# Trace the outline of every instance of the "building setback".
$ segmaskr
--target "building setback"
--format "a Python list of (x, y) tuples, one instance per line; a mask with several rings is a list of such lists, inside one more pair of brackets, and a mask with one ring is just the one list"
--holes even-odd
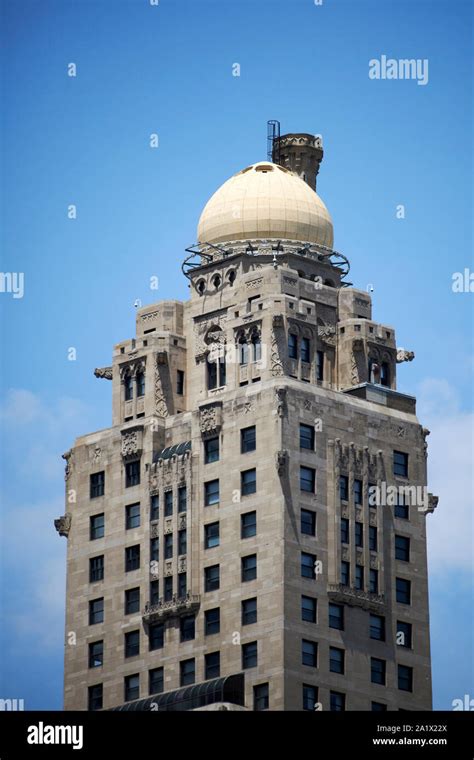
[(396, 347), (394, 328), (373, 321), (370, 293), (349, 286), (347, 259), (333, 249), (332, 218), (314, 189), (323, 152), (320, 137), (290, 133), (274, 140), (273, 160), (253, 164), (229, 179), (209, 200), (198, 223), (198, 245), (190, 247), (182, 270), (190, 280), (190, 301), (162, 301), (136, 310), (136, 336), (115, 346), (112, 365), (94, 371), (112, 383), (112, 427), (79, 437), (66, 455), (66, 511), (55, 526), (68, 539), (65, 674), (65, 709), (145, 709), (396, 710), (432, 709), (425, 518), (438, 501), (426, 491), (428, 431), (418, 423), (415, 398), (396, 391), (397, 364), (413, 359), (413, 353)]

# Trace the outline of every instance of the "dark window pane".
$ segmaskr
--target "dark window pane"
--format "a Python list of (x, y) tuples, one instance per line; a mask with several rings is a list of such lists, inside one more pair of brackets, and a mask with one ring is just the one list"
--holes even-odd
[(316, 575), (315, 571), (316, 555), (310, 554), (311, 553), (301, 552), (301, 576), (306, 578), (315, 579)]
[(136, 587), (125, 591), (125, 614), (131, 614), (139, 611), (140, 607), (140, 588)]
[(247, 582), (253, 580), (257, 578), (257, 554), (245, 556), (241, 560), (241, 578), (242, 582)]
[(302, 664), (308, 666), (317, 668), (317, 643), (312, 641), (303, 639), (302, 642)]
[(404, 477), (408, 477), (408, 454), (403, 452), (397, 451), (393, 451), (393, 474)]
[(242, 645), (242, 668), (245, 669), (257, 667), (258, 663), (257, 642), (255, 641)]
[(243, 496), (255, 493), (257, 489), (256, 482), (256, 469), (252, 469), (241, 472), (241, 492)]
[(269, 707), (269, 683), (262, 683), (264, 684), (255, 685), (253, 688), (253, 707), (254, 711), (258, 711), (267, 710)]
[(178, 573), (178, 598), (182, 599), (186, 597), (187, 591), (187, 573)]
[(220, 676), (220, 653), (217, 651), (205, 655), (205, 680), (209, 680)]
[(355, 543), (357, 547), (363, 547), (363, 523), (359, 522), (355, 522)]
[(345, 653), (343, 649), (338, 648), (334, 647), (330, 647), (329, 655), (330, 659), (330, 671), (336, 673), (340, 674), (344, 674), (345, 658)]
[(383, 703), (371, 701), (371, 710), (374, 711), (387, 711), (387, 705)]
[(243, 539), (251, 537), (256, 535), (256, 523), (257, 519), (256, 515), (256, 511), (252, 511), (241, 515), (241, 538)]
[(358, 590), (363, 590), (364, 588), (364, 567), (360, 565), (356, 565), (355, 570), (355, 588)]
[(159, 497), (156, 493), (155, 495), (152, 495), (150, 505), (150, 520), (158, 520), (159, 518)]
[(329, 606), (329, 627), (334, 628), (340, 630), (344, 630), (344, 609), (342, 605), (330, 603)]
[(310, 361), (310, 340), (304, 336), (301, 340), (301, 344), (300, 353), (302, 362), (309, 363)]
[(149, 695), (157, 694), (163, 692), (164, 688), (164, 670), (162, 666), (157, 668), (151, 669), (149, 671)]
[(324, 380), (324, 351), (316, 351), (316, 380), (320, 382)]
[(398, 688), (405, 691), (412, 692), (413, 690), (413, 669), (410, 667), (402, 665), (398, 665)]
[(219, 546), (220, 540), (219, 522), (214, 522), (204, 526), (204, 543), (205, 549), (213, 548)]
[(348, 499), (349, 483), (348, 476), (342, 475), (339, 480), (340, 498), (342, 500), (347, 501)]
[(178, 489), (178, 513), (182, 513), (187, 511), (187, 486), (180, 486)]
[(307, 622), (316, 623), (317, 605), (317, 601), (315, 598), (303, 595), (301, 597), (301, 614), (302, 620)]
[(89, 668), (94, 668), (99, 667), (103, 665), (103, 640), (89, 643)]
[(363, 483), (361, 480), (355, 479), (354, 482), (354, 503), (357, 504), (362, 504), (363, 499), (362, 498), (362, 489)]
[(173, 576), (168, 576), (164, 578), (164, 601), (171, 601), (173, 594)]
[(169, 490), (164, 493), (165, 506), (164, 509), (164, 513), (165, 517), (167, 517), (172, 516), (173, 512), (173, 494), (172, 490)]
[(159, 539), (160, 538), (156, 537), (150, 540), (150, 561), (158, 562), (159, 560)]
[(195, 662), (194, 657), (180, 662), (180, 686), (184, 686), (194, 684), (195, 680)]
[(139, 698), (139, 674), (135, 674), (124, 677), (124, 700), (125, 702), (134, 700)]
[(386, 673), (386, 664), (385, 660), (375, 658), (371, 658), (371, 682), (376, 683), (381, 685), (385, 685)]
[(298, 355), (298, 345), (297, 336), (291, 333), (288, 336), (288, 355), (290, 359), (297, 359)]
[(257, 599), (252, 597), (251, 599), (243, 600), (241, 604), (241, 615), (242, 625), (248, 625), (253, 624), (257, 622)]
[(205, 506), (208, 506), (219, 503), (219, 480), (217, 479), (215, 480), (209, 481), (204, 484)]
[(140, 545), (135, 545), (130, 547), (126, 547), (125, 552), (125, 571), (127, 572), (135, 570), (140, 567)]
[(374, 569), (370, 569), (369, 574), (369, 591), (372, 593), (378, 594), (378, 571)]
[(90, 540), (93, 540), (101, 538), (104, 536), (104, 531), (105, 521), (104, 512), (90, 517)]
[(171, 559), (173, 556), (173, 535), (174, 534), (170, 533), (164, 535), (165, 542), (164, 555), (165, 559)]
[(381, 616), (374, 614), (370, 614), (370, 638), (376, 640), (385, 641), (385, 618)]
[(139, 655), (139, 647), (140, 639), (139, 630), (129, 632), (125, 633), (125, 656), (126, 658)]
[(411, 582), (408, 580), (400, 578), (396, 578), (396, 602), (409, 605), (411, 602)]
[(219, 437), (214, 437), (204, 441), (205, 464), (214, 462), (219, 460)]
[(89, 601), (89, 624), (91, 625), (101, 623), (104, 621), (104, 598), (100, 598)]
[(407, 648), (412, 648), (412, 624), (405, 622), (401, 621), (397, 621), (397, 625), (396, 642), (399, 646)]
[(350, 584), (350, 563), (346, 561), (342, 561), (341, 564), (341, 581), (342, 585), (347, 586), (351, 585)]
[(139, 372), (136, 377), (137, 395), (137, 397), (141, 397), (145, 395), (145, 376), (143, 372)]
[(181, 370), (177, 370), (177, 395), (184, 395), (184, 381), (185, 375), (184, 371)]
[(183, 555), (187, 553), (187, 533), (186, 529), (178, 530), (178, 554)]
[(101, 471), (90, 475), (90, 498), (96, 498), (104, 495), (105, 481), (105, 472)]
[(349, 520), (346, 518), (341, 518), (341, 542), (344, 543), (348, 544), (350, 539), (349, 534)]
[(104, 578), (104, 555), (100, 555), (89, 559), (89, 580), (91, 583), (103, 580)]
[(372, 551), (376, 551), (378, 550), (378, 546), (377, 527), (373, 526), (369, 526), (369, 549)]
[(308, 711), (314, 711), (317, 703), (318, 697), (318, 691), (317, 687), (310, 685), (303, 684), (303, 710)]
[(301, 466), (300, 469), (300, 490), (306, 492), (314, 493), (315, 489), (315, 470), (312, 468)]
[(316, 532), (316, 513), (313, 511), (301, 509), (301, 533), (308, 535), (315, 536)]
[(216, 634), (220, 632), (220, 608), (214, 608), (209, 610), (205, 611), (205, 623), (204, 625), (205, 635), (212, 635)]
[(163, 648), (164, 644), (164, 625), (161, 623), (157, 623), (149, 625), (149, 647), (150, 651), (151, 651)]
[(345, 694), (339, 692), (331, 691), (330, 694), (330, 711), (345, 711)]
[(125, 507), (126, 519), (126, 529), (131, 529), (140, 527), (140, 503), (135, 504), (128, 505)]
[(207, 592), (214, 591), (219, 589), (220, 582), (220, 578), (219, 565), (215, 565), (204, 568), (205, 586), (205, 591)]
[(158, 603), (159, 601), (159, 581), (157, 580), (152, 580), (150, 583), (150, 604), (153, 605)]
[(403, 519), (409, 519), (409, 506), (406, 502), (405, 495), (401, 494), (397, 494), (397, 502), (394, 507), (394, 513), (395, 517)]
[(250, 426), (252, 427), (245, 428), (241, 430), (241, 453), (247, 453), (256, 449), (256, 426)]
[(125, 483), (126, 487), (130, 487), (135, 486), (140, 484), (140, 460), (130, 462), (126, 463), (125, 468)]
[(309, 425), (300, 424), (300, 448), (309, 450), (314, 451), (314, 427)]
[(103, 705), (103, 684), (96, 684), (98, 685), (88, 686), (88, 710), (91, 711), (98, 710), (102, 709)]
[(189, 616), (185, 616), (180, 619), (180, 638), (181, 642), (191, 640), (195, 638), (195, 618), (194, 614)]
[(407, 537), (396, 535), (395, 538), (395, 559), (408, 562), (410, 558), (410, 539)]

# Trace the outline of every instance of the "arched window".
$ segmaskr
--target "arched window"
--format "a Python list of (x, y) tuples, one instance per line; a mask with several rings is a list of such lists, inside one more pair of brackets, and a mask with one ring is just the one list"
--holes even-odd
[(251, 340), (252, 344), (252, 348), (253, 360), (255, 363), (261, 359), (261, 341), (259, 333), (253, 332)]
[(127, 374), (124, 381), (125, 397), (125, 401), (131, 400), (133, 397), (133, 379), (131, 375), (132, 374)]
[(141, 397), (145, 395), (145, 375), (143, 371), (139, 371), (136, 376), (137, 396), (137, 397)]
[(223, 346), (222, 352), (210, 354), (207, 359), (207, 388), (210, 390), (226, 385), (226, 372), (225, 351)]
[(245, 336), (241, 336), (239, 339), (239, 361), (240, 365), (246, 365), (248, 362), (248, 347), (247, 340)]
[(390, 387), (390, 368), (388, 363), (386, 362), (382, 362), (381, 366), (380, 377), (380, 382), (383, 386)]
[(369, 359), (369, 382), (375, 384), (380, 383), (380, 366), (375, 359)]
[(221, 278), (219, 274), (216, 274), (213, 278), (212, 282), (215, 288), (217, 289), (220, 287), (221, 283)]
[(236, 278), (236, 274), (235, 270), (230, 270), (227, 276), (228, 281), (231, 287), (234, 283)]
[(298, 359), (298, 340), (297, 335), (293, 334), (294, 333), (289, 333), (288, 338), (288, 357), (291, 359)]

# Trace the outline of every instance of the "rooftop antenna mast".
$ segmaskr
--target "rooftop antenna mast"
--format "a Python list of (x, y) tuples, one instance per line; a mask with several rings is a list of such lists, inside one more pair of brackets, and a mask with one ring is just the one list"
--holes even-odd
[(276, 120), (269, 120), (267, 123), (267, 158), (269, 162), (280, 164), (280, 122)]

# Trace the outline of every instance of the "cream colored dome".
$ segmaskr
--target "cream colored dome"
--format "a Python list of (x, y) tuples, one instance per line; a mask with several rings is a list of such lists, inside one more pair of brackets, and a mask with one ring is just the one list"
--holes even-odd
[(333, 248), (333, 226), (329, 212), (319, 196), (297, 175), (282, 167), (269, 162), (260, 162), (250, 166), (231, 177), (215, 192), (206, 205), (201, 215), (198, 226), (198, 242), (203, 243), (215, 243), (234, 240), (285, 239), (316, 243)]

